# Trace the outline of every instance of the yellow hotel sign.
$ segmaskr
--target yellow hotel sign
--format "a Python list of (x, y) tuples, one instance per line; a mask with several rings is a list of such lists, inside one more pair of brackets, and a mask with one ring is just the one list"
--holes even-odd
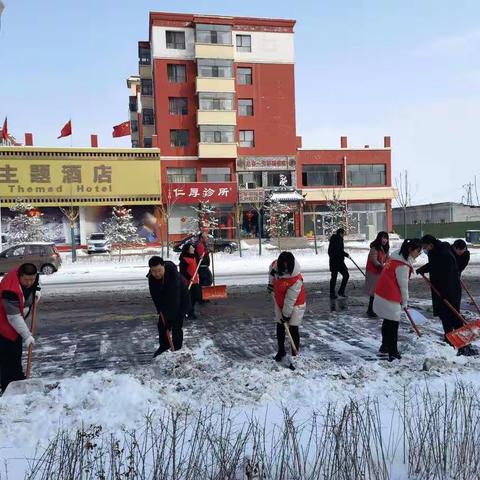
[[(90, 157), (83, 155), (73, 158), (64, 157), (54, 158), (48, 154), (36, 159), (30, 155), (26, 158), (2, 155), (0, 150), (0, 196), (4, 202), (11, 203), (6, 199), (37, 199), (36, 204), (53, 204), (64, 203), (70, 199), (73, 203), (88, 205), (87, 199), (91, 199), (93, 204), (103, 204), (102, 200), (112, 199), (112, 203), (118, 203), (118, 199), (135, 197), (139, 203), (149, 203), (147, 197), (161, 198), (160, 165), (159, 156), (148, 158), (136, 158), (132, 153), (125, 159), (114, 156), (100, 155)], [(146, 197), (143, 202), (141, 197)]]

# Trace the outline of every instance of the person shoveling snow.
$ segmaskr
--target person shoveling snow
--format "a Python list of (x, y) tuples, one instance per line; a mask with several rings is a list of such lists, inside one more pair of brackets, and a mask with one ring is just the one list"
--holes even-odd
[(34, 305), (40, 299), (39, 282), (39, 276), (36, 266), (30, 263), (25, 263), (7, 273), (0, 283), (0, 364), (1, 388), (2, 394), (11, 382), (26, 379), (21, 363), (22, 357), (23, 344), (29, 349), (35, 342), (34, 338), (25, 321), (33, 309)]

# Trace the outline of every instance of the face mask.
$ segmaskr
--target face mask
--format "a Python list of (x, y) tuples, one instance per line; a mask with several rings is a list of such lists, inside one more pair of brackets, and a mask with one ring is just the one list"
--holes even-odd
[(427, 255), (428, 255), (429, 251), (425, 248), (423, 249), (422, 249), (424, 254)]

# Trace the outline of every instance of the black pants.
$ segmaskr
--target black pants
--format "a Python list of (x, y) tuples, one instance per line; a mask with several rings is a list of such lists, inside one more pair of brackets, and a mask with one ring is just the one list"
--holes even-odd
[(344, 294), (349, 277), (348, 269), (345, 264), (331, 269), (330, 292), (330, 296), (335, 296), (335, 291), (338, 273), (342, 274), (342, 280), (338, 294)]
[(398, 354), (397, 340), (398, 342), (398, 334), (399, 322), (385, 319), (383, 321), (381, 332), (382, 330), (382, 346), (386, 348), (389, 354)]
[(202, 301), (202, 287), (198, 284), (192, 284), (190, 290), (191, 308), (189, 314), (195, 314), (195, 310), (194, 308), (196, 303)]
[(20, 336), (14, 341), (7, 339), (0, 335), (0, 382), (1, 391), (4, 392), (8, 384), (13, 381), (26, 379), (24, 375), (21, 362), (22, 358), (22, 339)]
[[(278, 353), (283, 356), (287, 355), (286, 354), (285, 345), (286, 334), (285, 327), (283, 324), (277, 322), (276, 327), (277, 338), (278, 348)], [(300, 347), (300, 343), (299, 326), (289, 326), (290, 333), (293, 339), (295, 345), (298, 353)], [(296, 355), (295, 354), (292, 347), (292, 355)]]
[(171, 331), (167, 334), (167, 330), (165, 325), (162, 319), (161, 315), (158, 322), (159, 344), (159, 354), (171, 348), (170, 347), (168, 336), (171, 333), (174, 350), (178, 350), (182, 348), (183, 342), (183, 326), (184, 316), (179, 317), (178, 319), (174, 321), (171, 327)]
[(198, 272), (200, 285), (203, 286), (211, 286), (213, 282), (212, 274), (209, 268), (209, 267), (201, 265)]

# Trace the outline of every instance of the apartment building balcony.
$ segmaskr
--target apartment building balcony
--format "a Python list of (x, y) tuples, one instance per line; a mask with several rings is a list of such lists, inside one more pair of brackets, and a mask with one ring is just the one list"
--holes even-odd
[(235, 82), (233, 78), (207, 77), (196, 77), (196, 93), (202, 92), (225, 93), (235, 93)]
[(221, 59), (234, 60), (234, 45), (218, 44), (213, 44), (195, 43), (195, 59)]
[(231, 111), (211, 110), (197, 110), (197, 125), (230, 125), (235, 126), (237, 123), (237, 116), (235, 110)]
[(237, 143), (206, 143), (200, 142), (198, 145), (198, 154), (199, 158), (237, 158)]

